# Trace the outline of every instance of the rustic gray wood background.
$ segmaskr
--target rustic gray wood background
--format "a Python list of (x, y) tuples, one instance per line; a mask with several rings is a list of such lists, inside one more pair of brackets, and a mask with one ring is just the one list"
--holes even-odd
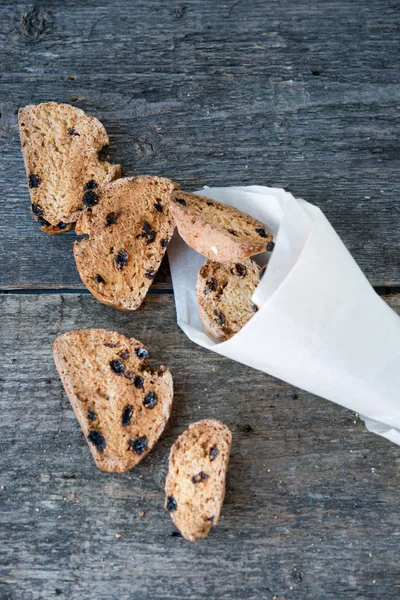
[[(0, 69), (1, 337), (2, 355), (0, 435), (0, 600), (97, 599), (140, 600), (259, 600), (391, 600), (400, 598), (400, 448), (367, 432), (357, 415), (274, 379), (194, 346), (177, 327), (169, 271), (165, 264), (141, 310), (128, 315), (97, 303), (82, 287), (71, 255), (74, 232), (54, 237), (43, 235), (31, 216), (16, 120), (18, 106), (49, 100), (69, 102), (102, 119), (111, 138), (111, 159), (122, 162), (125, 174), (148, 173), (173, 177), (188, 191), (207, 185), (263, 184), (281, 186), (321, 207), (380, 294), (400, 314), (400, 118), (400, 2), (395, 0), (187, 0), (183, 2), (131, 0), (44, 1), (36, 5), (13, 0), (0, 0)], [(113, 328), (143, 340), (150, 348), (155, 364), (166, 363), (173, 372), (177, 395), (172, 418), (158, 445), (140, 466), (125, 475), (107, 475), (96, 469), (55, 370), (50, 347), (56, 335), (75, 327)], [(222, 520), (205, 541), (193, 545), (180, 538), (162, 504), (169, 447), (190, 422), (205, 417), (222, 418), (234, 433), (229, 479)]]

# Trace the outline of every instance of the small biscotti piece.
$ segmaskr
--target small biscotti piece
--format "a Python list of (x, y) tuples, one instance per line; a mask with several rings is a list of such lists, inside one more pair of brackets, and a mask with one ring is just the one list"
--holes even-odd
[(228, 262), (241, 261), (248, 257), (273, 248), (273, 235), (267, 232), (261, 222), (234, 208), (203, 196), (177, 191), (171, 197), (171, 211), (181, 236), (189, 246), (209, 259), (221, 262)]
[(214, 420), (203, 420), (193, 424), (180, 436), (171, 449), (169, 461), (169, 470), (166, 481), (166, 494), (165, 507), (170, 513), (174, 523), (187, 540), (192, 541), (206, 537), (212, 525), (217, 524), (225, 494), (225, 481), (232, 437), (231, 430), (220, 421)]
[(126, 311), (137, 309), (141, 304), (157, 272), (174, 229), (174, 223), (169, 210), (169, 199), (172, 191), (179, 186), (166, 178), (147, 176), (120, 179), (107, 185), (96, 194), (96, 203), (91, 210), (81, 214), (76, 225), (76, 234), (88, 234), (90, 238), (74, 243), (74, 253), (76, 262), (82, 281), (95, 297), (101, 302)]
[(154, 446), (162, 433), (169, 418), (173, 399), (173, 385), (171, 373), (162, 365), (158, 370), (147, 366), (148, 351), (142, 343), (133, 338), (128, 338), (120, 333), (99, 329), (69, 331), (55, 340), (53, 347), (54, 360), (66, 392), (87, 440), (97, 466), (104, 471), (121, 473), (131, 469), (141, 461)]
[(196, 292), (200, 317), (207, 331), (212, 337), (223, 340), (227, 340), (240, 330), (254, 314), (258, 309), (251, 299), (260, 279), (261, 268), (249, 258), (239, 263), (222, 263), (207, 260), (200, 270), (197, 278)]
[(120, 165), (114, 165), (98, 159), (98, 153), (104, 146), (109, 144), (109, 139), (105, 128), (96, 118), (86, 115), (81, 109), (65, 104), (49, 102), (36, 105), (30, 105), (20, 109), (18, 116), (22, 149), (31, 197), (33, 215), (42, 226), (42, 230), (51, 233), (58, 233), (70, 229), (77, 218), (80, 211), (94, 202), (95, 190), (105, 183), (119, 177), (121, 173)]

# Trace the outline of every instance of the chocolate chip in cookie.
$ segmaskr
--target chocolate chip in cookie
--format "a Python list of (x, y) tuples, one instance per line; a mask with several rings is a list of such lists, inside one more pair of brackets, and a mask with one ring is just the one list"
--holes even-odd
[(98, 451), (104, 451), (106, 447), (106, 442), (105, 438), (101, 432), (97, 430), (92, 430), (89, 434), (87, 439), (93, 444)]

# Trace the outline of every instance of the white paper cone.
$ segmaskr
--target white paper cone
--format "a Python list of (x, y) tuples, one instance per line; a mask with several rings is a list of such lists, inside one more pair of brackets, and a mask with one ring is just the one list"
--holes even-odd
[[(202, 189), (198, 193), (233, 206), (260, 220), (275, 236), (276, 244), (265, 273), (252, 299), (261, 308), (238, 333), (227, 341), (218, 343), (207, 334), (199, 318), (195, 290), (198, 271), (206, 259), (188, 247), (176, 232), (168, 250), (177, 314), (178, 324), (192, 341), (229, 358), (265, 372), (322, 397), (337, 403), (362, 415), (369, 430), (400, 445), (400, 319), (375, 292), (320, 209), (280, 189), (252, 186)], [(256, 258), (266, 263), (267, 254)]]

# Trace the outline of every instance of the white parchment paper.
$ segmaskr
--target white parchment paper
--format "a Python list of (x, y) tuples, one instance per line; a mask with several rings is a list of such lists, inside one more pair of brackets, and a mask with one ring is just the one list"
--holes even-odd
[[(195, 290), (198, 271), (206, 259), (187, 246), (176, 232), (168, 247), (168, 254), (175, 297), (178, 324), (191, 340), (210, 350), (267, 373), (359, 413), (365, 421), (368, 429), (400, 445), (400, 319), (375, 292), (320, 209), (280, 189), (252, 186), (246, 187), (208, 188), (196, 192), (233, 206), (260, 220), (275, 236), (276, 245), (253, 299), (260, 309), (238, 333), (226, 342), (217, 342), (207, 334), (199, 318)], [(255, 258), (261, 264), (269, 260), (266, 254)]]

